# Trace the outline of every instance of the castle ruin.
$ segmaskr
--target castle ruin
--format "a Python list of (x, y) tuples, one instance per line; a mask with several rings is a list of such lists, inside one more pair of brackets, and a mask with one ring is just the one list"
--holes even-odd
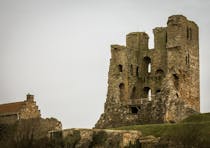
[(108, 128), (129, 125), (154, 123), (177, 122), (193, 114), (200, 112), (199, 63), (199, 43), (198, 26), (192, 21), (188, 20), (185, 16), (179, 15), (173, 15), (168, 18), (167, 27), (158, 27), (153, 29), (154, 35), (154, 49), (148, 49), (148, 35), (144, 32), (135, 32), (129, 33), (126, 37), (126, 46), (116, 45), (111, 45), (111, 55), (108, 80), (108, 92), (104, 112), (94, 127), (99, 128)]

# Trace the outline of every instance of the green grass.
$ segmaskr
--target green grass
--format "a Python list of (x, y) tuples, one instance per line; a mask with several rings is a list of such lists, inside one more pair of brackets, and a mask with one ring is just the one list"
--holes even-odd
[(207, 135), (210, 136), (210, 113), (204, 113), (206, 114), (201, 114), (193, 115), (187, 118), (181, 122), (180, 123), (172, 124), (169, 123), (165, 124), (155, 124), (137, 125), (127, 126), (115, 128), (115, 129), (124, 130), (138, 130), (142, 132), (143, 136), (152, 135), (156, 136), (157, 137), (166, 136), (170, 136), (178, 132), (180, 132), (180, 134), (185, 134), (185, 133), (193, 131), (198, 133), (198, 132), (203, 135)]
[(197, 123), (200, 122), (210, 122), (210, 113), (205, 113), (201, 114), (196, 114), (189, 117), (183, 120), (182, 123), (193, 122)]
[(145, 136), (152, 135), (156, 137), (160, 137), (166, 141), (171, 141), (176, 144), (178, 143), (183, 145), (187, 147), (194, 147), (205, 148), (210, 147), (210, 113), (203, 113), (205, 114), (201, 114), (193, 115), (178, 123), (170, 124), (155, 124), (139, 125), (127, 126), (115, 128), (113, 129), (126, 130), (138, 130), (142, 132), (143, 136)]
[(114, 129), (125, 130), (137, 130), (141, 131), (144, 136), (151, 135), (157, 136), (158, 137), (165, 134), (165, 132), (169, 130), (169, 129), (175, 127), (173, 126), (177, 126), (174, 124), (149, 124), (145, 125), (139, 125), (127, 126), (116, 128)]

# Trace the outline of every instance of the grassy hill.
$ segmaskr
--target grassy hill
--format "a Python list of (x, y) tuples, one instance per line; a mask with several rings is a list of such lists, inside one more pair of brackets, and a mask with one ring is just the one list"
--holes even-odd
[(116, 128), (114, 129), (127, 130), (140, 130), (144, 136), (152, 135), (156, 137), (162, 137), (160, 138), (164, 140), (162, 141), (171, 141), (175, 143), (180, 143), (187, 146), (198, 147), (210, 148), (210, 113), (205, 113), (201, 114), (193, 115), (180, 122), (181, 123), (171, 124), (158, 124), (138, 125), (128, 126)]
[[(152, 135), (156, 137), (160, 137), (160, 141), (157, 143), (151, 145), (149, 144), (139, 146), (140, 143), (136, 143), (136, 145), (132, 145), (128, 148), (140, 148), (138, 147), (147, 148), (206, 148), (210, 148), (210, 113), (206, 113), (204, 114), (199, 114), (191, 116), (179, 123), (169, 124), (158, 124), (138, 125), (128, 126), (116, 128), (114, 129), (127, 130), (137, 130), (141, 131), (144, 136)], [(0, 124), (0, 147), (5, 148), (48, 148), (61, 148), (74, 147), (75, 143), (79, 141), (81, 137), (77, 133), (72, 136), (62, 139), (59, 138), (49, 139), (46, 137), (39, 139), (34, 139), (35, 133), (31, 134), (31, 130), (34, 130), (33, 124), (29, 121), (26, 121), (27, 124), (23, 124), (23, 128), (18, 129), (18, 124), (10, 125), (6, 125)], [(109, 143), (110, 137), (107, 137), (103, 132), (95, 135), (92, 142), (93, 144), (102, 143)], [(116, 143), (117, 140), (112, 137), (110, 138)], [(35, 127), (36, 130), (39, 131), (39, 128)], [(118, 146), (112, 146), (115, 148)]]

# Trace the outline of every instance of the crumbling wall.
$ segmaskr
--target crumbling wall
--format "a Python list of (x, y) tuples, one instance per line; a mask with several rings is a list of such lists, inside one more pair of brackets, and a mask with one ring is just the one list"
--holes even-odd
[(154, 136), (149, 136), (143, 137), (140, 131), (128, 130), (130, 131), (122, 130), (114, 130), (84, 129), (66, 129), (68, 130), (58, 131), (52, 131), (48, 134), (51, 140), (56, 140), (60, 139), (63, 141), (63, 145), (64, 147), (85, 148), (122, 148), (139, 147), (148, 148), (146, 147), (154, 146), (159, 143), (159, 138), (155, 138)]
[(192, 114), (200, 111), (199, 76), (199, 56), (198, 33), (198, 27), (194, 22), (186, 20), (188, 19), (181, 15), (175, 15), (168, 18), (167, 27), (158, 27), (153, 30), (154, 34), (155, 49), (148, 49), (148, 35), (143, 32), (135, 32), (129, 33), (126, 37), (126, 46), (114, 45), (111, 46), (111, 55), (108, 82), (108, 92), (104, 112), (94, 127), (99, 128), (115, 127), (124, 125), (128, 125), (152, 123), (177, 122)]
[(40, 118), (41, 117), (40, 112), (38, 109), (38, 106), (37, 106), (35, 101), (25, 101), (25, 104), (22, 108), (19, 113), (19, 118), (22, 119), (36, 118)]
[(1, 115), (0, 120), (0, 124), (11, 124), (17, 121), (18, 117), (17, 114), (3, 114), (5, 115)]

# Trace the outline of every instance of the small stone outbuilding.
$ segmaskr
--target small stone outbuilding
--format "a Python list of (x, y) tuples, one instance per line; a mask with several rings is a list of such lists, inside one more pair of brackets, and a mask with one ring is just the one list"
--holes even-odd
[(16, 122), (18, 120), (24, 119), (37, 118), (41, 118), (40, 110), (38, 108), (35, 101), (34, 100), (34, 96), (30, 94), (27, 94), (26, 99), (25, 101), (9, 103), (5, 104), (0, 104), (0, 123), (6, 123), (8, 124)]

